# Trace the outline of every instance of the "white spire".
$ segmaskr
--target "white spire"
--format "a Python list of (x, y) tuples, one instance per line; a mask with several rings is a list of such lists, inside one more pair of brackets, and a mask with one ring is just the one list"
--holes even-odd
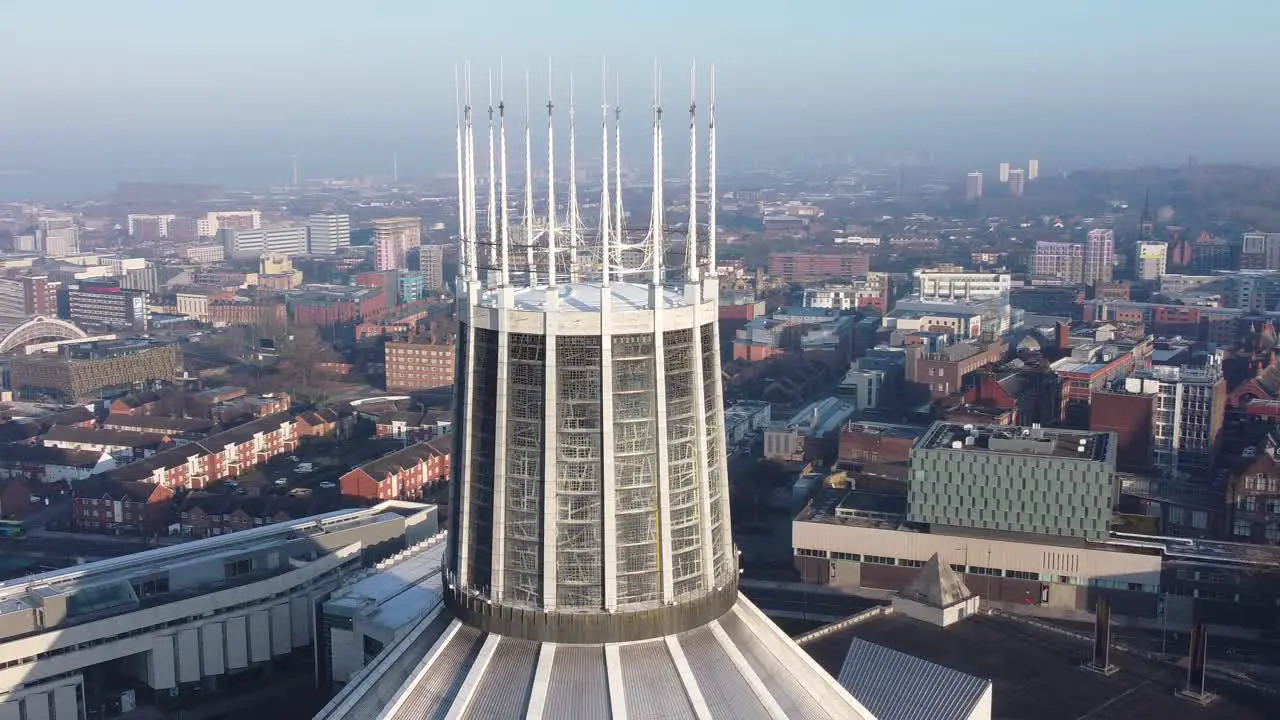
[(708, 140), (709, 146), (708, 157), (709, 173), (708, 240), (707, 256), (709, 273), (713, 276), (717, 274), (716, 244), (717, 234), (717, 222), (716, 213), (718, 200), (717, 191), (715, 108), (716, 97), (715, 92), (715, 69), (713, 64), (710, 70), (709, 136)]
[(488, 73), (489, 96), (488, 113), (488, 181), (487, 204), (487, 221), (489, 241), (488, 267), (491, 271), (498, 265), (498, 245), (496, 207), (495, 151), (494, 138), (494, 113), (492, 71)]
[(690, 80), (689, 132), (690, 136), (689, 177), (689, 217), (686, 241), (686, 283), (698, 282), (697, 253), (697, 175), (698, 153), (696, 134), (696, 64), (691, 68)]
[(499, 102), (498, 107), (499, 123), (500, 187), (501, 201), (500, 220), (501, 224), (500, 253), (502, 285), (506, 286), (510, 284), (510, 252), (507, 159), (505, 124), (505, 87), (503, 66), (500, 60)]
[(548, 86), (547, 115), (548, 126), (547, 146), (548, 168), (547, 228), (548, 286), (557, 285), (556, 210), (555, 183), (554, 131), (553, 114), (554, 104), (551, 98), (552, 92), (552, 81), (551, 64), (549, 59), (547, 79)]
[(465, 270), (467, 260), (466, 255), (466, 239), (467, 235), (466, 220), (467, 215), (462, 143), (462, 124), (461, 93), (458, 70), (456, 64), (454, 69), (455, 89), (455, 121), (457, 180), (458, 196), (458, 227), (461, 268)]
[(526, 99), (525, 108), (525, 159), (526, 165), (524, 214), (525, 218), (528, 286), (532, 287), (537, 285), (537, 273), (535, 264), (534, 243), (534, 223), (536, 215), (533, 203), (533, 183), (532, 146), (530, 124), (530, 110), (529, 77), (526, 71), (525, 80)]
[(601, 251), (601, 260), (602, 286), (607, 288), (610, 282), (609, 272), (610, 254), (610, 238), (612, 219), (610, 201), (609, 133), (608, 129), (609, 107), (607, 96), (607, 70), (606, 61), (602, 60), (602, 137), (601, 190), (599, 240)]
[(466, 67), (465, 94), (466, 103), (464, 108), (466, 157), (466, 177), (468, 204), (468, 240), (469, 254), (468, 277), (473, 282), (478, 279), (477, 214), (475, 188), (476, 182), (474, 156), (474, 124), (472, 102), (471, 77), (469, 62)]
[(651, 282), (654, 287), (662, 285), (662, 263), (664, 248), (664, 225), (663, 172), (662, 161), (663, 149), (662, 126), (661, 85), (661, 72), (655, 65), (654, 78), (653, 122), (653, 146), (652, 153), (653, 181), (650, 236), (652, 257), (652, 269)]
[(576, 159), (574, 119), (575, 115), (575, 91), (573, 74), (570, 78), (569, 133), (569, 196), (568, 201), (569, 251), (568, 267), (570, 281), (575, 283), (578, 279), (578, 260), (577, 256), (580, 241), (579, 214), (577, 203)]
[[(615, 88), (616, 102), (614, 113), (614, 126), (615, 144), (614, 163), (615, 201), (613, 207), (615, 215), (615, 225), (613, 239), (615, 247), (619, 248), (619, 252), (626, 241), (622, 186), (621, 122), (620, 124), (622, 88), (621, 90), (620, 72), (617, 76)], [(621, 261), (617, 264), (621, 267)]]

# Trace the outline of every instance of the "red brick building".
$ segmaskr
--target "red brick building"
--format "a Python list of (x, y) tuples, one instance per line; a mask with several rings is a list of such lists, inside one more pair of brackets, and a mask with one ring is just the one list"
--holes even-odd
[(863, 253), (821, 254), (809, 253), (776, 253), (770, 256), (769, 272), (771, 276), (784, 282), (804, 282), (832, 278), (850, 278), (866, 275), (870, 268), (870, 256)]
[(248, 326), (252, 325), (281, 326), (286, 322), (287, 315), (285, 304), (276, 300), (262, 300), (253, 302), (211, 301), (208, 306), (209, 323), (216, 326)]
[(1095, 392), (1091, 399), (1088, 430), (1103, 432), (1114, 431), (1117, 435), (1117, 467), (1123, 470), (1146, 470), (1151, 466), (1152, 418), (1154, 407), (1154, 395), (1134, 394), (1119, 392)]
[(170, 523), (174, 493), (170, 488), (152, 483), (109, 479), (97, 477), (73, 485), (73, 523), (81, 530), (102, 532), (151, 533), (163, 532)]
[(358, 322), (363, 319), (377, 316), (384, 312), (388, 306), (387, 292), (380, 288), (368, 288), (341, 286), (308, 286), (288, 296), (287, 301), (290, 317), (295, 324), (305, 326), (332, 326)]
[(249, 496), (234, 494), (197, 491), (189, 494), (184, 500), (178, 514), (182, 534), (196, 538), (211, 537), (297, 519), (323, 511), (312, 494), (274, 496)]
[(340, 480), (341, 494), (345, 497), (374, 501), (397, 499), (420, 499), (425, 489), (448, 481), (451, 459), (452, 435), (445, 435), (427, 442), (413, 445), (380, 458), (353, 470), (342, 476)]
[(396, 392), (403, 392), (451, 387), (454, 383), (455, 342), (451, 332), (433, 335), (421, 336), (403, 341), (387, 342), (385, 346), (386, 390)]

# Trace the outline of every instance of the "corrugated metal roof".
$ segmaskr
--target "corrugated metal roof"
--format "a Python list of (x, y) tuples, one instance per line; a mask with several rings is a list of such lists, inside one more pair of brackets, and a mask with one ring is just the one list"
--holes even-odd
[(966, 720), (991, 684), (989, 680), (979, 678), (860, 639), (854, 638), (838, 678), (839, 682), (880, 720)]

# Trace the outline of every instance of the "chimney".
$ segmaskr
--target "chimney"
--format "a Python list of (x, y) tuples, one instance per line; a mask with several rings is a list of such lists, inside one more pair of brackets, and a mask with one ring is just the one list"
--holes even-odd
[(1070, 346), (1070, 330), (1069, 325), (1060, 322), (1055, 324), (1057, 347), (1061, 350), (1067, 350)]

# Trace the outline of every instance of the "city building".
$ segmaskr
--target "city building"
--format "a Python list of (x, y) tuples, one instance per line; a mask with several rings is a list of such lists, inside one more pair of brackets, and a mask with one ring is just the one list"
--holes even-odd
[(1009, 194), (1014, 197), (1020, 197), (1025, 193), (1026, 175), (1024, 170), (1020, 168), (1009, 170), (1007, 183)]
[(1115, 471), (1115, 438), (1109, 434), (1029, 427), (961, 426), (938, 421), (924, 434), (912, 449), (907, 521), (926, 524), (1095, 540), (1108, 537), (1113, 508), (1120, 494)]
[(174, 493), (172, 489), (151, 483), (108, 480), (98, 475), (75, 482), (72, 486), (72, 521), (76, 529), (84, 531), (155, 535), (166, 531), (171, 523)]
[(128, 235), (135, 240), (144, 241), (154, 241), (169, 238), (169, 224), (177, 219), (175, 214), (129, 214), (126, 219), (126, 226)]
[(262, 229), (261, 212), (257, 210), (249, 210), (245, 211), (212, 211), (196, 221), (196, 234), (202, 238), (211, 238), (217, 236), (221, 230), (255, 230)]
[(111, 330), (125, 330), (146, 331), (151, 309), (144, 291), (122, 289), (117, 281), (90, 282), (84, 281), (67, 289), (67, 319), (81, 326)]
[(1280, 270), (1280, 233), (1255, 232), (1243, 233), (1240, 257), (1240, 269)]
[(943, 267), (921, 270), (917, 272), (918, 294), (922, 300), (987, 300), (999, 297), (1007, 297), (1011, 291), (1012, 281), (1010, 274), (969, 272), (957, 267)]
[(417, 250), (421, 245), (421, 219), (413, 217), (375, 219), (372, 224), (373, 244), (375, 251), (375, 270), (389, 270), (405, 267), (405, 255), (413, 250)]
[(305, 255), (308, 250), (308, 227), (304, 225), (292, 225), (267, 228), (224, 228), (218, 231), (217, 235), (223, 243), (226, 257), (236, 259), (257, 258), (264, 254), (282, 255), (286, 256)]
[(1010, 179), (1010, 163), (1006, 162), (1000, 162), (998, 168), (999, 181), (1002, 183), (1008, 183)]
[(1227, 396), (1226, 382), (1217, 366), (1201, 367), (1154, 366), (1136, 370), (1124, 379), (1124, 392), (1128, 394), (1153, 396), (1154, 402), (1151, 423), (1151, 446), (1153, 466), (1170, 477), (1188, 476), (1197, 479), (1207, 480), (1215, 466), (1221, 443)]
[(25, 275), (14, 279), (0, 278), (0, 317), (23, 321), (33, 316), (57, 317), (58, 311), (57, 295), (60, 284), (43, 275)]
[(1084, 277), (1085, 246), (1078, 243), (1040, 240), (1036, 242), (1035, 251), (1032, 263), (1032, 280), (1035, 285), (1056, 284), (1072, 286), (1083, 284)]
[(47, 257), (53, 258), (69, 256), (79, 253), (80, 228), (74, 216), (70, 215), (46, 215), (37, 218), (35, 232), (36, 250)]
[[(689, 267), (663, 268), (664, 247), (648, 253), (650, 272), (623, 279), (608, 277), (608, 266), (561, 283), (550, 251), (546, 286), (519, 272), (503, 287), (468, 264), (481, 244), (477, 223), (464, 219), (457, 286), (460, 352), (451, 519), (440, 603), (400, 639), (377, 655), (317, 717), (330, 720), (380, 713), (395, 719), (474, 712), (493, 717), (736, 717), (870, 718), (871, 714), (737, 591), (737, 561), (730, 534), (715, 277), (699, 277), (696, 251)], [(624, 226), (605, 201), (604, 236), (589, 239), (606, 258), (614, 256), (609, 228)], [(662, 182), (654, 187), (654, 231), (642, 236), (664, 244)], [(473, 145), (468, 144), (462, 188), (475, 188)], [(715, 247), (715, 222), (708, 222), (709, 246)], [(357, 597), (346, 612), (361, 619)]]
[(291, 320), (299, 325), (328, 326), (346, 324), (377, 315), (385, 311), (388, 306), (386, 291), (380, 288), (370, 288), (330, 285), (307, 285), (286, 295), (286, 303)]
[(401, 341), (389, 341), (385, 343), (386, 390), (393, 392), (404, 392), (439, 389), (453, 387), (455, 380), (455, 365), (456, 339), (450, 332), (415, 336)]
[(295, 269), (289, 255), (277, 253), (265, 253), (259, 259), (258, 287), (268, 290), (290, 290), (303, 285), (304, 277), (302, 271)]
[(213, 264), (223, 262), (226, 257), (226, 250), (224, 245), (207, 243), (184, 246), (179, 251), (182, 258), (189, 262), (197, 264)]
[(1251, 313), (1262, 313), (1280, 310), (1280, 271), (1258, 270), (1243, 270), (1230, 276), (1235, 282), (1235, 292), (1236, 308)]
[(1038, 179), (1039, 175), (1039, 160), (1036, 158), (1031, 158), (1028, 162), (1026, 181), (1033, 181)]
[(1089, 231), (1085, 249), (1083, 283), (1091, 285), (1098, 283), (1111, 281), (1115, 260), (1115, 240), (1114, 231), (1107, 229), (1095, 229)]
[(791, 283), (803, 283), (836, 278), (849, 279), (866, 275), (870, 268), (870, 255), (862, 253), (824, 254), (789, 252), (771, 254), (769, 261), (769, 275), (784, 282)]
[[(270, 675), (274, 682), (329, 680), (332, 664), (326, 640), (318, 643), (318, 604), (362, 571), (437, 534), (436, 507), (389, 501), (367, 509), (345, 510), (29, 576), (0, 583), (0, 707), (10, 717), (73, 720), (100, 713), (111, 707), (159, 715), (199, 705), (201, 697), (239, 677)], [(121, 529), (131, 523), (143, 524), (150, 504), (142, 496), (146, 489), (132, 484), (127, 492), (105, 487), (100, 495), (77, 497), (77, 504), (98, 514), (94, 519)], [(253, 715), (262, 696), (250, 699), (218, 695), (218, 712)]]
[(1227, 495), (1228, 505), (1231, 509), (1230, 540), (1237, 542), (1245, 542), (1276, 546), (1280, 545), (1280, 464), (1277, 460), (1277, 449), (1280, 445), (1280, 432), (1272, 430), (1258, 446), (1246, 448), (1242, 460), (1246, 465), (1232, 476)]
[(0, 478), (17, 479), (46, 484), (61, 483), (71, 485), (96, 473), (107, 471), (115, 467), (116, 462), (108, 453), (101, 451), (73, 450), (50, 446), (15, 443), (0, 445)]
[(962, 391), (969, 377), (977, 371), (1002, 359), (1009, 348), (1004, 342), (996, 340), (988, 343), (977, 341), (961, 342), (919, 352), (920, 348), (912, 348), (913, 352), (907, 356), (904, 379), (913, 393), (913, 399), (939, 399)]
[(867, 309), (874, 309), (881, 313), (887, 312), (891, 301), (887, 273), (868, 273), (865, 280), (855, 280), (848, 284), (830, 284), (804, 288), (803, 306), (809, 308), (832, 309), (840, 311)]
[(1158, 281), (1166, 274), (1167, 266), (1168, 244), (1161, 242), (1138, 242), (1137, 247), (1137, 257), (1138, 261), (1136, 271), (1137, 278), (1144, 281)]
[(398, 304), (404, 304), (415, 303), (424, 297), (425, 289), (424, 273), (420, 271), (401, 270), (396, 280), (397, 286), (397, 296)]
[(90, 342), (60, 346), (55, 354), (15, 356), (10, 362), (10, 383), (19, 395), (29, 398), (49, 397), (64, 401), (89, 398), (109, 389), (124, 388), (155, 382), (171, 382), (181, 374), (182, 356), (176, 345), (144, 339)]
[(797, 462), (825, 460), (831, 462), (837, 455), (840, 430), (858, 408), (854, 405), (838, 398), (833, 397), (813, 402), (799, 410), (788, 420), (771, 424), (764, 432), (764, 458)]
[(983, 174), (980, 172), (971, 172), (967, 174), (966, 183), (966, 200), (971, 201), (979, 199), (983, 196)]
[(424, 293), (437, 293), (445, 289), (443, 269), (444, 255), (444, 245), (422, 245), (419, 250), (419, 264)]
[(344, 497), (367, 501), (398, 500), (421, 500), (426, 492), (443, 487), (449, 480), (453, 437), (448, 434), (406, 447), (358, 467), (341, 476), (338, 487)]
[(731, 449), (749, 442), (751, 438), (761, 432), (772, 424), (772, 406), (769, 402), (746, 400), (739, 400), (724, 410), (726, 446)]
[(311, 255), (333, 255), (350, 246), (350, 217), (345, 214), (320, 213), (311, 215), (308, 220), (308, 250)]
[(54, 426), (41, 439), (41, 444), (47, 447), (54, 447), (72, 450), (90, 451), (98, 453), (108, 453), (119, 465), (152, 456), (171, 444), (171, 440), (167, 436), (160, 434), (64, 426)]

